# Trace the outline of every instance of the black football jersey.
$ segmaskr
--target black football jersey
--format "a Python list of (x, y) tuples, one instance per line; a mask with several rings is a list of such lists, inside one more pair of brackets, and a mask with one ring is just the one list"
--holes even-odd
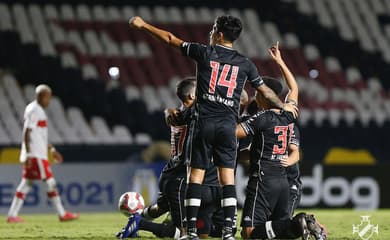
[[(179, 113), (176, 119), (175, 126), (171, 126), (171, 158), (163, 169), (163, 173), (168, 174), (172, 174), (172, 172), (175, 176), (185, 176), (187, 173), (187, 166), (190, 160), (189, 160), (191, 145), (191, 140), (192, 133), (191, 124), (194, 118), (194, 107), (190, 108), (186, 108), (182, 106), (182, 107), (178, 109)], [(203, 185), (215, 186), (219, 186), (218, 175), (217, 170), (215, 166), (211, 166), (210, 168), (206, 169), (206, 171)]]
[(184, 42), (181, 48), (182, 54), (191, 58), (197, 62), (197, 88), (196, 92), (197, 102), (197, 111), (200, 117), (231, 117), (237, 120), (241, 93), (247, 79), (255, 89), (264, 83), (259, 75), (256, 67), (253, 62), (233, 49), (220, 45), (210, 46), (194, 43)]
[(178, 171), (181, 173), (186, 174), (186, 167), (185, 163), (186, 159), (186, 152), (189, 133), (189, 123), (191, 119), (191, 108), (186, 108), (183, 106), (178, 109), (180, 112), (175, 126), (170, 126), (171, 137), (170, 141), (171, 147), (171, 157), (166, 165), (163, 170), (163, 172), (169, 172)]
[(252, 142), (250, 150), (250, 168), (251, 174), (260, 174), (260, 171), (266, 171), (270, 174), (286, 174), (286, 170), (280, 163), (281, 158), (288, 154), (288, 147), (292, 134), (295, 120), (291, 112), (267, 110), (256, 113), (248, 120), (242, 123), (240, 123), (247, 135), (252, 135)]
[[(287, 177), (290, 183), (291, 182), (296, 182), (300, 183), (300, 174), (299, 163), (294, 164), (294, 165), (287, 167)], [(299, 147), (300, 145), (300, 133), (297, 124), (294, 124), (293, 132), (292, 132), (289, 144), (293, 144)]]

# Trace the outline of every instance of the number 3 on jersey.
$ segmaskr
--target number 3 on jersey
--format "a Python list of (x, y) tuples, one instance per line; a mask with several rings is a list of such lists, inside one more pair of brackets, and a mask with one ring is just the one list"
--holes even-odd
[[(211, 77), (209, 87), (209, 93), (214, 94), (215, 92), (216, 85), (221, 86), (227, 87), (228, 88), (227, 93), (227, 97), (231, 98), (237, 85), (236, 81), (238, 73), (239, 67), (237, 66), (233, 66), (226, 64), (224, 64), (222, 71), (219, 77), (219, 79), (218, 77), (219, 71), (220, 63), (215, 61), (210, 61), (210, 66), (212, 69)], [(232, 67), (232, 71), (229, 80), (226, 80), (228, 73)], [(218, 81), (217, 83), (217, 77)]]
[(275, 134), (277, 134), (278, 138), (277, 138), (279, 142), (280, 142), (282, 146), (281, 147), (277, 144), (276, 143), (273, 147), (273, 154), (285, 154), (288, 144), (290, 140), (287, 137), (288, 129), (290, 132), (290, 138), (293, 132), (294, 126), (294, 124), (290, 124), (287, 126), (275, 126), (274, 131)]

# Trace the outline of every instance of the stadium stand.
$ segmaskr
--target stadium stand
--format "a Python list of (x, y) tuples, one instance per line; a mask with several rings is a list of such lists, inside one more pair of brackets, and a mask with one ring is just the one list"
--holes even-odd
[[(314, 131), (323, 136), (330, 131), (341, 131), (350, 136), (357, 130), (363, 132), (373, 126), (379, 133), (381, 128), (389, 128), (390, 112), (389, 82), (385, 81), (390, 75), (388, 65), (390, 61), (390, 25), (383, 16), (390, 5), (388, 0), (363, 1), (301, 0), (270, 2), (260, 8), (206, 8), (197, 3), (191, 7), (182, 2), (179, 6), (113, 5), (87, 3), (73, 4), (62, 2), (55, 4), (0, 3), (0, 66), (3, 70), (0, 83), (1, 105), (0, 144), (19, 143), (21, 134), (18, 127), (25, 104), (33, 97), (33, 86), (39, 83), (46, 83), (53, 87), (55, 96), (49, 111), (53, 141), (60, 144), (87, 144), (148, 143), (153, 139), (167, 139), (167, 129), (162, 121), (162, 109), (179, 104), (174, 93), (176, 81), (182, 77), (194, 74), (195, 65), (143, 33), (128, 30), (127, 22), (130, 16), (138, 15), (173, 32), (184, 39), (206, 43), (209, 30), (215, 17), (226, 12), (239, 17), (243, 20), (245, 30), (236, 45), (237, 49), (250, 57), (257, 65), (262, 75), (280, 76), (279, 70), (269, 59), (267, 49), (275, 40), (280, 40), (286, 61), (298, 78), (301, 88), (300, 117), (299, 122), (308, 139), (315, 139)], [(112, 65), (120, 68), (120, 76), (118, 80), (111, 78), (107, 71)], [(329, 135), (325, 141), (334, 141)]]

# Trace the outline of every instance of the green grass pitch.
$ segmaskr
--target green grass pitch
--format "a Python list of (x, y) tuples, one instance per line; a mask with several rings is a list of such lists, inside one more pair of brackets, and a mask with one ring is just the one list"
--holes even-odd
[[(42, 240), (57, 239), (92, 239), (96, 240), (103, 239), (115, 239), (114, 234), (126, 223), (126, 218), (118, 213), (82, 213), (78, 221), (62, 223), (59, 222), (55, 214), (50, 214), (22, 215), (26, 222), (21, 224), (6, 224), (4, 215), (2, 221), (0, 221), (0, 239), (38, 239)], [(371, 220), (371, 224), (379, 224), (379, 235), (371, 238), (373, 240), (390, 240), (390, 210), (382, 210), (370, 212), (366, 211), (342, 210), (311, 210), (307, 212), (314, 213), (321, 223), (325, 224), (329, 231), (329, 240), (356, 240), (361, 239), (356, 234), (352, 236), (352, 225), (360, 223), (361, 215), (369, 215)], [(140, 231), (140, 239), (156, 239), (152, 234)]]

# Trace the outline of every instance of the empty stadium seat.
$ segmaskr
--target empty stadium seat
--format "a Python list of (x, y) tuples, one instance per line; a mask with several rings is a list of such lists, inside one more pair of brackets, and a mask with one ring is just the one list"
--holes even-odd
[(5, 92), (8, 96), (8, 98), (13, 108), (13, 110), (19, 120), (18, 122), (22, 122), (24, 115), (23, 117), (24, 110), (26, 106), (26, 102), (21, 92), (17, 82), (13, 75), (7, 74), (3, 76), (3, 84)]
[(54, 20), (59, 18), (59, 14), (55, 6), (50, 4), (46, 4), (44, 7), (43, 12), (44, 10), (44, 17), (50, 20)]
[(49, 132), (48, 137), (49, 143), (57, 145), (57, 144), (61, 145), (65, 143), (64, 140), (55, 127), (51, 124), (53, 122), (49, 117), (48, 134)]
[(14, 28), (13, 25), (10, 11), (7, 5), (5, 4), (0, 4), (0, 30), (3, 31), (9, 31), (13, 29)]
[(134, 139), (135, 143), (142, 145), (149, 145), (152, 141), (151, 137), (147, 134), (143, 133), (140, 133), (136, 134)]
[(2, 124), (0, 122), (0, 145), (8, 145), (12, 143), (11, 139), (10, 138), (4, 129)]
[(82, 67), (82, 74), (84, 79), (95, 79), (99, 78), (99, 75), (97, 71), (95, 66), (91, 64), (84, 64)]
[(80, 109), (72, 107), (67, 110), (67, 112), (68, 120), (72, 127), (75, 130), (82, 141), (88, 144), (95, 144), (99, 142), (99, 141), (96, 137), (92, 132), (83, 115), (80, 110)]
[(318, 126), (322, 126), (324, 122), (324, 121), (327, 117), (327, 113), (324, 109), (318, 108), (314, 110), (313, 115), (313, 119), (317, 127)]
[(73, 9), (71, 5), (67, 4), (63, 4), (62, 6), (61, 4), (60, 10), (61, 14), (61, 18), (64, 20), (74, 20), (75, 18), (74, 10)]
[(125, 126), (119, 126), (119, 125), (113, 127), (113, 136), (116, 142), (116, 143), (129, 144), (133, 143), (133, 139), (132, 136), (129, 131)]
[(63, 52), (61, 55), (61, 62), (63, 67), (66, 68), (76, 68), (77, 66), (77, 62), (76, 58), (72, 52)]
[(29, 84), (24, 86), (24, 96), (27, 102), (33, 102), (31, 101), (35, 100), (35, 87), (32, 85)]
[(100, 117), (93, 117), (91, 120), (91, 126), (95, 134), (99, 141), (100, 142), (108, 144), (112, 144), (116, 143), (116, 141), (114, 137), (112, 136), (111, 132), (106, 123), (104, 119)]
[(304, 108), (301, 108), (300, 111), (298, 120), (300, 125), (300, 126), (305, 127), (306, 127), (309, 121), (313, 118), (313, 114), (312, 111), (309, 110)]
[[(215, 17), (226, 12), (241, 18), (245, 29), (236, 44), (236, 48), (253, 59), (262, 74), (278, 77), (280, 73), (279, 69), (269, 58), (267, 49), (279, 39), (285, 60), (299, 81), (302, 98), (300, 104), (303, 110), (299, 121), (306, 126), (312, 122), (317, 126), (322, 126), (326, 120), (335, 128), (344, 120), (352, 127), (357, 121), (366, 126), (373, 122), (381, 127), (390, 117), (390, 113), (384, 80), (377, 76), (368, 76), (364, 70), (355, 64), (345, 64), (339, 52), (334, 51), (324, 51), (322, 45), (310, 42), (293, 29), (280, 26), (280, 22), (261, 15), (256, 10), (235, 8), (227, 9), (199, 7), (133, 6), (95, 5), (79, 4), (43, 5), (14, 3), (16, 4), (0, 4), (0, 31), (15, 30), (24, 45), (37, 44), (42, 56), (49, 56), (60, 61), (63, 71), (71, 70), (71, 74), (79, 75), (83, 80), (93, 80), (66, 86), (70, 89), (83, 87), (88, 88), (93, 84), (101, 90), (86, 90), (96, 94), (107, 94), (102, 89), (114, 87), (123, 87), (127, 101), (140, 100), (146, 103), (148, 115), (165, 108), (180, 105), (175, 93), (177, 82), (184, 76), (195, 74), (194, 65), (143, 33), (128, 30), (128, 18), (139, 14), (146, 20), (170, 29), (180, 37), (199, 42), (205, 42)], [(379, 51), (381, 56), (389, 63), (390, 57), (390, 27), (379, 22), (378, 16), (386, 12), (383, 8), (390, 8), (389, 2), (379, 0), (371, 1), (295, 0), (298, 11), (304, 15), (315, 16), (318, 20), (319, 24), (330, 30), (335, 31), (348, 43), (356, 41), (362, 50), (373, 54)], [(59, 110), (50, 107), (48, 112), (52, 121), (55, 141), (66, 143), (115, 143), (116, 136), (124, 142), (131, 142), (131, 134), (121, 136), (117, 129), (109, 138), (109, 128), (98, 134), (97, 129), (91, 131), (90, 127), (101, 126), (101, 121), (93, 118), (89, 125), (86, 118), (99, 114), (81, 109), (86, 115), (69, 108), (67, 101), (63, 106), (59, 98), (54, 98), (53, 103)], [(13, 120), (19, 124), (22, 120), (22, 114), (25, 106), (34, 96), (32, 85), (25, 85), (22, 92), (15, 79), (9, 81), (7, 75), (2, 83), (7, 100), (2, 106), (13, 115), (1, 118), (7, 135), (11, 140), (16, 140), (17, 132), (10, 134), (8, 128)], [(118, 82), (110, 81), (107, 70), (111, 66), (120, 67), (120, 78)], [(319, 75), (310, 80), (309, 70), (317, 70)], [(119, 123), (107, 121), (111, 126)], [(79, 126), (86, 126), (87, 131)], [(104, 84), (98, 81), (105, 79)]]
[[(0, 108), (1, 116), (0, 127), (4, 125), (4, 136), (3, 136), (1, 141), (5, 142), (8, 144), (19, 144), (22, 138), (22, 134), (20, 129), (21, 127), (20, 121), (18, 121), (15, 117), (8, 99), (5, 94), (4, 88), (0, 85)], [(4, 140), (7, 136), (8, 140)]]
[(82, 141), (78, 135), (76, 130), (69, 123), (65, 114), (65, 111), (63, 106), (60, 100), (56, 97), (52, 97), (51, 103), (50, 104), (48, 108), (48, 114), (50, 118), (54, 122), (50, 123), (53, 124), (61, 135), (62, 135), (65, 142), (65, 143), (70, 144), (77, 144), (82, 143)]

